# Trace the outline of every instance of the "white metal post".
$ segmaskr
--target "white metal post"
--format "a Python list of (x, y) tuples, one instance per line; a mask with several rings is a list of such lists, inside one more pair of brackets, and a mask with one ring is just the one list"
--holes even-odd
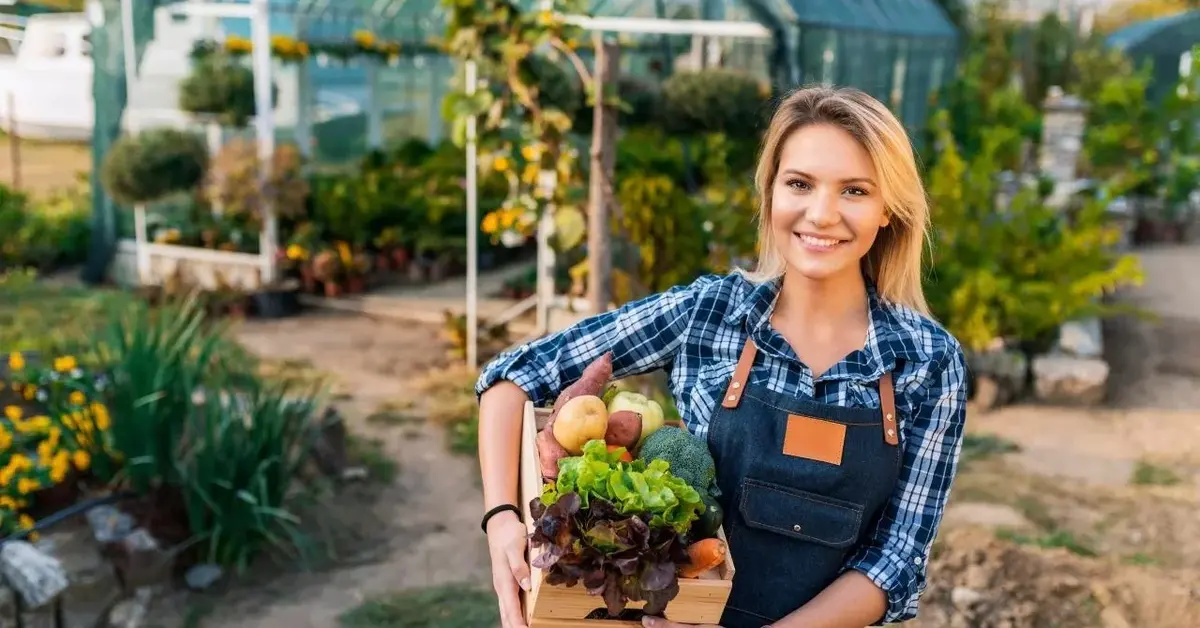
[(130, 87), (136, 78), (137, 71), (136, 54), (136, 46), (134, 34), (133, 0), (121, 0), (121, 7), (123, 50), (127, 97), (126, 107), (131, 105), (132, 101), (129, 97)]
[[(301, 153), (306, 159), (312, 157), (312, 105), (310, 59), (306, 58), (296, 61), (297, 75), (297, 96), (298, 100), (297, 117), (294, 133), (295, 140)], [(305, 33), (306, 22), (301, 17), (297, 22), (297, 28), (298, 36), (302, 38)]]
[(367, 144), (370, 149), (379, 149), (383, 144), (382, 115), (382, 107), (379, 94), (380, 74), (380, 62), (373, 59), (367, 61)]
[[(255, 120), (260, 170), (260, 184), (265, 187), (272, 165), (275, 141), (272, 89), (269, 9), (268, 0), (251, 0), (252, 13), (251, 22), (252, 59), (256, 110)], [(278, 229), (274, 205), (265, 200), (261, 208), (263, 225), (260, 237), (260, 252), (263, 282), (269, 284), (275, 281)]]
[[(476, 118), (472, 116), (467, 119), (466, 177), (467, 205), (467, 292), (466, 319), (467, 361), (468, 367), (474, 369), (478, 364), (478, 337), (477, 333), (478, 323), (477, 303), (478, 299), (477, 238), (478, 225), (477, 186)], [(468, 95), (474, 95), (477, 85), (477, 68), (474, 61), (467, 61), (465, 67), (465, 90)]]
[(148, 241), (146, 209), (144, 203), (138, 203), (134, 205), (135, 219), (135, 251), (138, 281), (138, 285), (145, 285), (149, 279), (151, 270), (149, 242)]

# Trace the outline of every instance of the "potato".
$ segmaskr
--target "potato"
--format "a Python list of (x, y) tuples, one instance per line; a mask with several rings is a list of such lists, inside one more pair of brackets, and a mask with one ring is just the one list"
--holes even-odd
[(555, 438), (563, 448), (573, 455), (580, 454), (584, 445), (591, 440), (603, 439), (607, 431), (608, 421), (608, 411), (603, 401), (599, 396), (585, 395), (568, 400), (562, 407), (556, 420), (550, 428)]
[(609, 415), (607, 428), (604, 438), (607, 445), (624, 447), (631, 452), (639, 440), (642, 428), (642, 418), (640, 414), (632, 411), (619, 411)]
[(579, 380), (570, 385), (559, 394), (554, 405), (546, 427), (552, 427), (562, 407), (570, 400), (581, 396), (593, 396), (600, 397), (604, 392), (612, 376), (612, 368), (613, 352), (606, 352), (586, 367)]
[(558, 461), (569, 454), (557, 441), (549, 429), (544, 429), (537, 435), (536, 444), (543, 480), (553, 480), (557, 478), (559, 472)]

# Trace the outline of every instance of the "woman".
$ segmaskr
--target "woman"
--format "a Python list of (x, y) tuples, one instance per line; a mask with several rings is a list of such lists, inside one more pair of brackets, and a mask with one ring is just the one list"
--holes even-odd
[[(480, 451), (494, 583), (506, 628), (524, 627), (516, 586), (528, 587), (525, 526), (506, 504), (516, 505), (520, 419), (524, 402), (548, 403), (595, 358), (613, 351), (614, 379), (661, 368), (668, 370), (673, 397), (689, 430), (706, 438), (716, 462), (731, 552), (738, 567), (721, 625), (725, 628), (854, 628), (913, 619), (925, 582), (925, 567), (955, 472), (965, 418), (966, 368), (959, 343), (930, 317), (922, 291), (920, 265), (929, 210), (910, 144), (902, 126), (883, 105), (855, 89), (801, 88), (781, 102), (767, 130), (755, 180), (761, 198), (760, 257), (754, 272), (706, 277), (587, 319), (571, 328), (502, 354), (480, 376)], [(671, 621), (646, 617), (646, 626), (675, 626)]]

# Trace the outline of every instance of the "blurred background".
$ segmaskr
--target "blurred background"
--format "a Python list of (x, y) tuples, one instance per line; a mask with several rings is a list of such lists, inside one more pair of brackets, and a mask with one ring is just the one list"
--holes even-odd
[[(498, 626), (480, 517), (474, 384), (480, 365), (507, 348), (639, 297), (754, 262), (757, 204), (751, 179), (759, 140), (777, 98), (798, 85), (820, 83), (862, 88), (894, 110), (913, 140), (934, 212), (925, 285), (935, 316), (968, 348), (972, 399), (958, 479), (935, 550), (918, 627), (1188, 627), (1200, 626), (1200, 230), (1200, 6), (1193, 0), (558, 0), (547, 2), (396, 0), (76, 0), (0, 3), (0, 504), (1, 620), (156, 626)], [(654, 374), (624, 382), (674, 409), (663, 378)]]

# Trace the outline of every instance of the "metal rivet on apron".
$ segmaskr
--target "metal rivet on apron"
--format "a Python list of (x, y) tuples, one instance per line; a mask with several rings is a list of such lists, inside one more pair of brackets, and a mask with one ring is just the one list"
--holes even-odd
[(895, 435), (895, 431), (892, 429), (888, 429), (887, 432), (888, 436), (893, 436)]
[(727, 399), (730, 401), (732, 401), (736, 400), (736, 395), (729, 395)]
[(888, 420), (892, 420), (893, 419), (893, 415), (889, 413), (889, 414), (886, 415), (886, 419)]
[(741, 384), (740, 383), (735, 381), (732, 385), (732, 388), (736, 389), (740, 388)]
[(798, 532), (797, 533), (801, 531), (801, 527), (799, 524), (795, 524), (792, 528), (794, 532)]

